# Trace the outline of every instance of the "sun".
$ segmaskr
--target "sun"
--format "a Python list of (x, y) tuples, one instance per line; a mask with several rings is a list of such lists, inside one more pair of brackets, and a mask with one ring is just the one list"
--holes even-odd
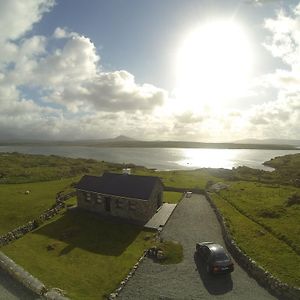
[(178, 51), (177, 60), (177, 68), (176, 72), (177, 82), (175, 94), (181, 100), (192, 109), (202, 104), (220, 104), (231, 98), (236, 97), (245, 92), (253, 66), (253, 52), (251, 48), (251, 44), (243, 27), (237, 23), (232, 21), (215, 21), (207, 23), (201, 25), (187, 35)]

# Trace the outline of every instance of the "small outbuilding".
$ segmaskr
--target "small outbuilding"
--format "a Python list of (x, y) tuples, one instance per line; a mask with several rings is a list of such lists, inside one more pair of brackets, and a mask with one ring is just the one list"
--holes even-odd
[(159, 178), (154, 176), (147, 176), (131, 175), (126, 172), (125, 174), (105, 173), (101, 176), (84, 175), (76, 186), (77, 192), (77, 199), (78, 207), (87, 210), (101, 214), (101, 215), (119, 217), (135, 223), (144, 224), (156, 213), (157, 209), (161, 207), (163, 202), (163, 184)]

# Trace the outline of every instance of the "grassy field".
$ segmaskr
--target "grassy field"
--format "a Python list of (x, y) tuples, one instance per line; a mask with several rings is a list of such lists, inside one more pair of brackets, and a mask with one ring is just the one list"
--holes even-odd
[[(114, 290), (136, 262), (146, 248), (153, 244), (153, 233), (143, 230), (139, 227), (125, 224), (112, 224), (101, 220), (93, 214), (82, 212), (68, 211), (59, 215), (38, 229), (9, 245), (0, 249), (34, 275), (43, 281), (48, 287), (59, 287), (66, 291), (68, 296), (73, 299), (100, 299)], [(71, 185), (77, 182), (81, 175), (86, 173), (99, 174), (107, 169), (119, 173), (123, 166), (88, 160), (66, 159), (54, 156), (38, 156), (17, 154), (0, 155), (1, 170), (0, 179), (0, 196), (0, 235), (5, 233), (35, 218), (42, 212), (54, 204), (56, 193), (63, 190), (67, 192), (71, 190)], [(182, 252), (181, 245), (167, 243), (164, 247), (168, 256), (164, 263), (175, 263), (182, 258)], [(167, 192), (164, 199), (168, 202), (175, 203), (180, 200), (182, 194)], [(151, 170), (146, 172), (146, 168), (132, 166), (135, 172), (153, 175)], [(75, 198), (68, 199), (68, 204), (75, 204)], [(45, 181), (50, 178), (59, 178), (59, 180)], [(82, 166), (74, 169), (78, 164)], [(40, 182), (31, 182), (38, 179)], [(31, 191), (27, 195), (25, 191)]]
[(192, 188), (204, 189), (206, 185), (209, 180), (216, 182), (222, 180), (223, 170), (201, 169), (197, 170), (177, 171), (156, 171), (145, 169), (133, 169), (133, 173), (139, 175), (145, 175), (156, 176), (160, 177), (163, 182), (165, 186), (183, 188), (187, 189)]
[[(130, 167), (133, 174), (159, 176), (162, 180), (165, 186), (178, 187), (186, 189), (196, 188), (203, 189), (210, 183), (222, 181), (228, 184), (230, 188), (213, 195), (213, 199), (226, 218), (233, 236), (242, 250), (280, 279), (292, 285), (300, 286), (300, 275), (298, 266), (300, 262), (299, 250), (300, 244), (300, 204), (287, 205), (287, 198), (300, 191), (296, 186), (300, 176), (300, 154), (271, 160), (268, 165), (277, 169), (273, 172), (268, 172), (242, 167), (233, 170), (215, 169), (204, 169), (189, 171), (156, 171), (132, 165), (111, 164), (92, 160), (64, 158), (53, 156), (10, 154), (0, 154), (0, 235), (34, 218), (53, 204), (57, 192), (70, 189), (70, 184), (75, 182), (84, 174), (93, 174), (98, 175), (107, 170), (120, 173), (123, 167)], [(140, 255), (152, 243), (151, 234), (136, 226), (112, 224), (100, 220), (94, 215), (86, 213), (67, 212), (62, 214), (32, 233), (1, 249), (21, 265), (50, 286), (56, 286), (65, 290), (72, 299), (91, 299), (100, 298), (112, 291), (124, 277)], [(164, 201), (170, 203), (178, 203), (181, 197), (180, 193), (164, 192)], [(68, 200), (69, 203), (75, 203), (75, 198)], [(24, 194), (29, 189), (29, 195)]]
[(182, 193), (174, 192), (169, 192), (165, 191), (163, 194), (163, 201), (167, 203), (176, 204), (180, 202), (178, 201), (180, 201), (182, 197)]
[[(17, 184), (0, 184), (0, 193), (1, 197), (0, 204), (0, 235), (1, 235), (31, 220), (32, 220), (55, 203), (55, 197), (56, 193), (62, 190), (68, 190), (71, 183), (76, 182), (79, 178), (69, 178), (55, 181), (31, 183)], [(29, 194), (25, 194), (26, 190), (31, 192)]]
[(15, 153), (0, 153), (0, 183), (14, 183), (35, 182), (55, 180), (63, 178), (74, 177), (86, 174), (91, 174), (100, 175), (102, 172), (107, 170), (120, 172), (125, 167), (121, 164), (116, 164), (98, 161), (91, 159), (82, 159), (80, 158), (76, 159), (51, 155), (48, 156), (44, 155), (35, 155)]
[(231, 175), (230, 177), (234, 180), (238, 180), (257, 181), (263, 183), (274, 183), (281, 184), (292, 185), (300, 187), (300, 153), (296, 154), (277, 157), (270, 160), (264, 163), (264, 165), (274, 168), (275, 170), (271, 172), (253, 169), (246, 167), (239, 167), (231, 171)]
[(143, 252), (152, 242), (153, 233), (148, 232), (137, 226), (125, 224), (115, 224), (103, 221), (94, 214), (83, 212), (68, 211), (32, 233), (1, 249), (6, 254), (44, 282), (47, 286), (62, 288), (71, 299), (100, 299), (114, 290), (136, 262)]
[(292, 285), (300, 286), (300, 270), (294, 266), (300, 265), (300, 256), (298, 251), (300, 244), (300, 208), (298, 204), (290, 207), (286, 206), (287, 198), (298, 190), (293, 187), (268, 185), (250, 182), (237, 182), (231, 184), (230, 188), (212, 196), (215, 203), (224, 216), (231, 232), (234, 238), (241, 249), (270, 272), (285, 282)]
[(232, 184), (228, 190), (223, 190), (219, 195), (245, 215), (257, 223), (263, 226), (267, 230), (275, 234), (280, 239), (286, 242), (300, 253), (300, 205), (287, 206), (287, 199), (292, 195), (296, 193), (300, 189), (298, 188), (287, 186), (271, 185), (249, 182), (238, 182)]

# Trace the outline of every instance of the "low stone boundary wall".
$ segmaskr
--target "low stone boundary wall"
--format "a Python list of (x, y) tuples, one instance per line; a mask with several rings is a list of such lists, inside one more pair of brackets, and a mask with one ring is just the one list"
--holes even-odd
[(12, 260), (1, 252), (0, 253), (0, 268), (7, 272), (8, 273), (15, 279), (34, 292), (39, 295), (43, 295), (47, 290), (44, 284), (37, 279), (35, 278), (21, 267), (19, 266)]
[(65, 195), (58, 193), (56, 197), (56, 203), (51, 207), (53, 208), (48, 209), (35, 219), (31, 221), (30, 221), (24, 225), (17, 228), (11, 231), (4, 235), (0, 236), (0, 247), (6, 245), (15, 240), (20, 238), (29, 232), (32, 231), (37, 228), (47, 220), (51, 219), (52, 218), (56, 215), (65, 207), (65, 203), (64, 202), (68, 199), (72, 197), (76, 194), (76, 192), (72, 192)]
[(206, 191), (202, 189), (192, 188), (181, 188), (165, 186), (164, 189), (164, 191), (168, 191), (184, 193), (188, 191), (192, 192), (193, 193), (200, 194), (204, 194), (205, 192)]
[[(36, 294), (39, 295), (48, 300), (69, 300), (61, 294), (59, 289), (55, 288), (48, 290), (43, 283), (26, 271), (3, 253), (0, 250), (0, 268), (7, 272), (10, 276), (32, 291)], [(61, 211), (65, 206), (65, 201), (70, 198), (74, 196), (77, 192), (73, 192), (63, 195), (61, 192), (56, 195), (56, 201), (52, 208), (48, 209), (35, 219), (29, 222), (24, 225), (17, 228), (0, 237), (0, 247), (8, 244), (15, 240), (20, 238), (29, 232), (37, 228), (41, 225), (47, 220), (51, 219)]]
[(225, 220), (220, 212), (210, 197), (208, 193), (205, 192), (204, 194), (206, 198), (215, 212), (218, 220), (221, 226), (223, 238), (229, 250), (242, 267), (246, 269), (250, 275), (254, 277), (260, 284), (268, 289), (272, 293), (278, 297), (286, 299), (295, 300), (300, 300), (300, 288), (296, 287), (292, 287), (282, 282), (256, 263), (256, 262), (244, 253), (242, 251), (236, 244), (228, 230)]
[(146, 250), (133, 267), (125, 278), (125, 279), (121, 281), (119, 286), (115, 290), (115, 291), (110, 294), (107, 299), (112, 300), (116, 299), (127, 283), (132, 277), (136, 271), (139, 265), (144, 259), (146, 256), (148, 252), (148, 250)]
[(13, 278), (32, 291), (36, 294), (46, 299), (51, 300), (69, 300), (65, 297), (55, 290), (56, 289), (47, 290), (46, 286), (39, 280), (33, 276), (12, 260), (0, 251), (0, 268), (6, 272)]

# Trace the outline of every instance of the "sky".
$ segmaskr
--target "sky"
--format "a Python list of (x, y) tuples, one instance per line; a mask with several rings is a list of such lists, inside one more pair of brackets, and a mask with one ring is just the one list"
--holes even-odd
[(144, 140), (176, 140), (214, 142), (234, 141), (251, 138), (263, 139), (267, 138), (300, 139), (300, 1), (244, 0), (240, 1), (206, 0), (112, 0), (108, 1), (100, 0), (0, 0), (0, 141), (19, 139), (42, 140), (67, 140), (111, 138), (121, 135)]

